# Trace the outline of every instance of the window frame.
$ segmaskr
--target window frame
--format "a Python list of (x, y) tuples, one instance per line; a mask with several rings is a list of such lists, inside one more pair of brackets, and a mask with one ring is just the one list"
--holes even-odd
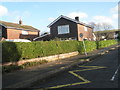
[[(69, 25), (60, 25), (56, 28), (58, 29), (58, 34), (66, 34), (70, 33), (70, 29)], [(62, 29), (61, 30), (59, 29), (64, 27), (68, 29), (67, 30), (67, 31), (62, 32), (61, 33)], [(67, 27), (65, 27), (65, 26), (66, 26)]]
[(29, 34), (28, 31), (24, 30), (23, 29), (21, 34), (24, 35), (28, 35)]

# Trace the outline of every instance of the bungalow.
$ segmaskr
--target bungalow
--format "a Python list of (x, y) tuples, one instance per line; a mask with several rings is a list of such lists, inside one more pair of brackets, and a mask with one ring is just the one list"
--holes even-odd
[(39, 32), (41, 32), (39, 30), (31, 26), (26, 25), (22, 25), (22, 21), (20, 19), (19, 24), (15, 23), (8, 22), (2, 21), (0, 21), (0, 40), (5, 39), (11, 39), (9, 40), (18, 39), (28, 39), (32, 41), (33, 39), (39, 36)]
[(119, 39), (119, 36), (120, 30), (105, 30), (103, 31), (98, 31), (94, 32), (96, 37), (96, 40), (99, 40), (97, 41), (102, 40), (108, 40), (115, 39)]
[[(56, 38), (60, 38), (62, 40), (75, 40), (82, 41), (84, 39), (91, 40), (89, 41), (94, 40), (93, 27), (91, 27), (91, 26), (79, 21), (79, 17), (75, 17), (75, 19), (72, 19), (68, 17), (62, 15), (60, 16), (47, 26), (50, 28), (50, 33), (49, 37), (51, 37), (51, 39)], [(33, 39), (37, 41), (41, 40), (41, 37), (39, 38)]]

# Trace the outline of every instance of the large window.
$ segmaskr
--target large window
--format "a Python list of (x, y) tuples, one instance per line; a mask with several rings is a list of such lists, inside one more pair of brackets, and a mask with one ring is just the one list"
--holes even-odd
[(58, 34), (64, 34), (69, 33), (69, 25), (60, 25), (62, 26), (58, 26)]

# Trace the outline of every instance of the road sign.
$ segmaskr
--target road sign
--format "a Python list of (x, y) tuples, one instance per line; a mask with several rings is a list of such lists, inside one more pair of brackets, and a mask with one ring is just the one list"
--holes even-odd
[(80, 33), (80, 37), (82, 38), (83, 37), (83, 33)]

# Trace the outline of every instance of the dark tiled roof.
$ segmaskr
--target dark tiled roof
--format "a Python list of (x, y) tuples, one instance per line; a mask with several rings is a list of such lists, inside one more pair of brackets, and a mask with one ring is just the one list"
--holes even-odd
[(80, 21), (78, 21), (74, 19), (72, 19), (66, 16), (60, 15), (62, 16), (60, 16), (48, 25), (48, 27), (52, 26), (55, 22), (62, 18), (64, 18), (73, 22), (78, 23), (76, 24), (81, 24), (88, 27), (93, 28), (93, 27)]
[(0, 25), (1, 24), (9, 28), (10, 27), (11, 27), (19, 29), (23, 29), (33, 31), (39, 31), (39, 30), (31, 26), (26, 25), (22, 25), (15, 23), (8, 22), (2, 21), (0, 21)]

